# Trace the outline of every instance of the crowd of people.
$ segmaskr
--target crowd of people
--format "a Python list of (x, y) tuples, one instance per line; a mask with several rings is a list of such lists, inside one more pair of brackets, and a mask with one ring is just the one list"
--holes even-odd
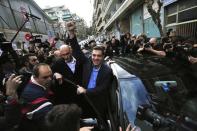
[[(49, 44), (48, 42), (37, 44), (31, 41), (28, 50), (19, 53), (14, 51), (5, 38), (1, 38), (0, 77), (1, 84), (0, 87), (0, 108), (0, 130), (5, 131), (17, 130), (20, 131), (43, 131), (87, 131), (92, 130), (95, 126), (83, 126), (81, 123), (82, 118), (99, 118), (105, 126), (107, 125), (107, 121), (102, 121), (107, 119), (107, 97), (113, 74), (111, 69), (108, 65), (104, 63), (105, 49), (101, 46), (92, 46), (91, 57), (82, 52), (75, 33), (75, 23), (70, 21), (67, 25), (68, 33), (68, 37), (61, 46), (60, 44), (58, 50), (54, 44)], [(127, 130), (131, 130), (131, 125), (129, 125)]]
[[(101, 42), (105, 48), (106, 56), (125, 56), (138, 55), (149, 56), (153, 55), (163, 57), (171, 58), (175, 58), (178, 60), (184, 60), (190, 63), (191, 64), (197, 63), (197, 42), (196, 38), (185, 37), (177, 36), (175, 31), (169, 29), (165, 37), (160, 38), (156, 38), (152, 37), (153, 38), (148, 38), (145, 34), (133, 35), (128, 32), (128, 33), (123, 34), (120, 38), (120, 40), (118, 39), (114, 36), (109, 40), (108, 41), (105, 39)], [(90, 43), (85, 46), (89, 45), (91, 47), (91, 43)]]
[[(1, 82), (0, 87), (1, 94), (0, 97), (0, 130), (4, 131), (8, 130), (31, 131), (62, 131), (88, 131), (94, 128), (93, 126), (87, 127), (81, 127), (80, 122), (81, 118), (100, 118), (106, 120), (107, 114), (108, 90), (110, 87), (112, 81), (113, 75), (111, 68), (103, 61), (106, 56), (112, 57), (114, 56), (127, 56), (131, 54), (155, 55), (163, 57), (172, 57), (178, 59), (183, 59), (187, 61), (191, 64), (197, 64), (197, 56), (196, 51), (197, 45), (195, 40), (189, 39), (185, 40), (175, 35), (173, 31), (168, 32), (167, 36), (159, 41), (155, 38), (148, 39), (145, 34), (135, 35), (131, 35), (129, 32), (122, 36), (119, 41), (114, 35), (109, 41), (105, 40), (102, 41), (102, 46), (98, 46), (95, 41), (91, 41), (81, 48), (77, 41), (74, 22), (67, 23), (68, 34), (68, 38), (56, 48), (56, 43), (50, 45), (47, 41), (41, 44), (35, 44), (34, 42), (30, 42), (30, 46), (28, 50), (22, 52), (24, 53), (17, 54), (7, 42), (4, 38), (1, 38), (0, 77)], [(129, 124), (127, 131), (131, 130), (131, 126)], [(107, 122), (105, 121), (101, 124), (107, 124)]]

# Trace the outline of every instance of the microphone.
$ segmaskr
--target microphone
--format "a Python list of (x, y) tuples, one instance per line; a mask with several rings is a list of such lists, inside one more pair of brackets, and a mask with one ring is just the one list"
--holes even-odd
[(24, 15), (28, 18), (29, 17), (40, 20), (42, 19), (40, 18), (39, 17), (32, 14), (27, 13)]

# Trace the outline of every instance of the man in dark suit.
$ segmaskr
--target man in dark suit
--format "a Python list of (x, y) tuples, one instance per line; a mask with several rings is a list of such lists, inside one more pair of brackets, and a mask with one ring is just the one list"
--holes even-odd
[[(81, 84), (82, 76), (82, 64), (80, 64), (80, 60), (72, 55), (72, 50), (70, 46), (68, 45), (62, 45), (60, 48), (60, 54), (61, 58), (54, 63), (52, 67), (52, 70), (54, 73), (58, 73), (62, 75), (64, 79), (67, 79), (73, 82), (78, 85), (79, 84)], [(65, 81), (63, 85), (58, 88), (55, 87), (52, 89), (55, 95), (55, 104), (67, 104), (77, 102), (75, 101), (76, 93), (76, 89), (70, 84), (66, 82)]]
[[(90, 60), (85, 61), (84, 65), (82, 86), (78, 86), (77, 93), (79, 94), (83, 94), (83, 93), (87, 95), (98, 110), (100, 114), (104, 116), (106, 112), (106, 106), (108, 91), (109, 86), (110, 88), (112, 76), (112, 71), (107, 65), (103, 63), (104, 53), (104, 51), (102, 47), (99, 47), (97, 46), (93, 48), (92, 57), (92, 59)], [(88, 105), (85, 110), (87, 110), (89, 115), (95, 114), (95, 112), (90, 111), (92, 110), (87, 109)]]
[[(76, 58), (80, 59), (83, 63), (82, 84), (78, 85), (77, 92), (78, 95), (85, 94), (87, 95), (101, 115), (105, 115), (107, 96), (109, 86), (110, 87), (112, 76), (112, 72), (111, 68), (104, 64), (104, 48), (100, 46), (98, 46), (94, 47), (92, 52), (91, 59), (86, 58), (82, 52), (81, 51), (79, 45), (75, 36), (75, 23), (71, 22), (67, 24), (69, 36), (71, 36), (69, 40), (69, 42), (72, 48), (73, 52), (76, 56)], [(86, 106), (82, 105), (83, 112), (84, 112), (92, 117), (96, 116), (94, 112), (90, 110), (90, 106)]]

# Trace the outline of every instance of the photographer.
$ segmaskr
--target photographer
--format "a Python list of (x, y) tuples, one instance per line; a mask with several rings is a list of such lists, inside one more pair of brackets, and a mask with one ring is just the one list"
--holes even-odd
[(143, 48), (145, 42), (146, 44), (147, 41), (147, 36), (143, 34), (139, 34), (141, 35), (136, 36), (138, 37), (134, 36), (132, 38), (133, 44), (132, 49), (132, 53), (135, 54), (144, 50), (144, 46)]
[(49, 54), (44, 62), (45, 63), (49, 64), (50, 66), (54, 66), (53, 65), (57, 60), (61, 58), (60, 55), (60, 50), (56, 49), (58, 50), (50, 51)]
[(10, 57), (10, 56), (4, 54), (3, 53), (1, 57), (0, 55), (0, 91), (4, 92), (5, 93), (6, 91), (6, 87), (5, 89), (6, 83), (6, 82), (10, 76), (10, 75), (14, 73), (15, 74), (17, 70), (16, 68), (16, 64), (15, 64), (13, 59), (11, 58)]
[(9, 78), (6, 83), (6, 94), (7, 98), (5, 102), (4, 109), (4, 116), (1, 116), (0, 119), (0, 130), (6, 131), (9, 130), (14, 129), (19, 123), (21, 118), (20, 111), (20, 105), (18, 103), (18, 96), (16, 91), (18, 87), (22, 82), (21, 80), (21, 76), (17, 76), (13, 74), (9, 77)]
[(183, 37), (177, 36), (175, 37), (174, 37), (172, 42), (168, 43), (164, 43), (164, 46), (163, 47), (166, 53), (166, 56), (183, 63), (184, 62), (186, 64), (192, 64), (196, 63), (197, 55), (197, 49), (194, 43), (195, 43), (194, 40), (190, 39), (186, 39), (186, 41)]
[(128, 52), (128, 46), (130, 39), (131, 34), (129, 32), (125, 33), (125, 34), (121, 36), (120, 42), (121, 48), (121, 52), (123, 55), (123, 57), (126, 53), (126, 49)]
[(166, 54), (163, 50), (161, 46), (157, 44), (157, 39), (155, 38), (151, 38), (149, 41), (149, 43), (143, 44), (143, 46), (142, 47), (138, 49), (138, 52), (146, 51), (144, 52), (148, 53), (159, 56), (165, 57), (166, 55)]
[(22, 67), (19, 71), (20, 74), (30, 74), (31, 75), (32, 74), (33, 68), (35, 65), (39, 63), (38, 59), (36, 55), (32, 53), (30, 53), (26, 55), (22, 58)]
[(2, 56), (7, 56), (12, 58), (13, 62), (14, 62), (17, 69), (20, 67), (18, 67), (19, 65), (19, 59), (18, 55), (14, 49), (13, 50), (12, 43), (8, 41), (7, 41), (3, 33), (0, 33), (0, 49), (2, 52), (2, 54), (0, 54)]
[(115, 37), (114, 35), (111, 39), (110, 44), (112, 48), (113, 53), (117, 56), (119, 55), (119, 49), (118, 48), (120, 44), (119, 40), (115, 38)]

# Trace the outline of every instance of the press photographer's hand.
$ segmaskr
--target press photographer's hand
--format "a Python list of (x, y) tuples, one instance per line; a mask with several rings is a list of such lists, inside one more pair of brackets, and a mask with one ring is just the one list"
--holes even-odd
[(15, 96), (16, 98), (17, 92), (16, 91), (19, 85), (22, 83), (21, 76), (17, 76), (14, 74), (12, 74), (9, 78), (6, 83), (6, 95), (9, 96)]

